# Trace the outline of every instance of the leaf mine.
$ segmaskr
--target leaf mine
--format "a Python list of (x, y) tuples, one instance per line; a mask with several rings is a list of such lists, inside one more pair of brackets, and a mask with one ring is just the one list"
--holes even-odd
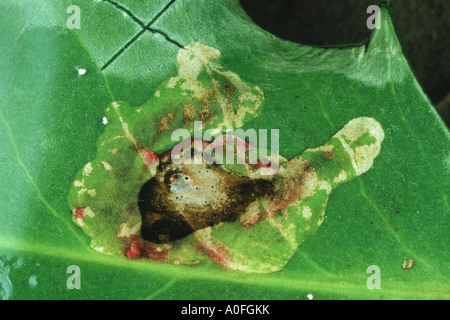
[[(208, 258), (228, 269), (261, 273), (274, 272), (283, 268), (303, 241), (315, 233), (324, 221), (326, 204), (333, 189), (368, 171), (380, 152), (384, 134), (382, 127), (375, 119), (364, 117), (352, 119), (326, 143), (316, 148), (312, 148), (289, 160), (280, 157), (278, 171), (270, 175), (262, 174), (268, 167), (259, 161), (256, 165), (244, 164), (175, 163), (171, 157), (171, 150), (180, 141), (172, 141), (171, 133), (176, 129), (185, 129), (192, 134), (194, 121), (202, 121), (202, 129), (222, 133), (229, 129), (239, 128), (259, 115), (263, 106), (264, 94), (259, 87), (243, 81), (239, 75), (220, 66), (221, 52), (198, 42), (180, 50), (177, 59), (179, 65), (178, 74), (159, 86), (148, 102), (137, 108), (121, 101), (112, 102), (106, 109), (105, 131), (97, 140), (97, 157), (82, 167), (75, 176), (68, 197), (74, 222), (92, 238), (91, 246), (99, 252), (136, 259), (140, 258), (177, 264), (197, 264)], [(197, 152), (202, 152), (214, 141), (202, 141), (200, 150), (193, 142), (185, 151), (192, 157)], [(244, 156), (248, 158), (253, 146), (247, 142)], [(227, 138), (213, 142), (229, 143)]]

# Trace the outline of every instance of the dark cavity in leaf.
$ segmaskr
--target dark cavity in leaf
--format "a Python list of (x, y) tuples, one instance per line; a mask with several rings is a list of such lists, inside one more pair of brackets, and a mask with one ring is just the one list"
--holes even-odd
[(259, 197), (272, 194), (274, 190), (274, 185), (272, 181), (261, 179), (253, 179), (233, 174), (225, 170), (217, 164), (208, 164), (204, 162), (196, 164), (191, 156), (191, 164), (176, 164), (170, 159), (161, 162), (154, 177), (145, 183), (140, 191), (138, 204), (142, 219), (141, 236), (148, 241), (158, 243), (165, 243), (183, 238), (197, 230), (216, 225), (220, 223), (233, 221), (246, 210), (247, 206)]

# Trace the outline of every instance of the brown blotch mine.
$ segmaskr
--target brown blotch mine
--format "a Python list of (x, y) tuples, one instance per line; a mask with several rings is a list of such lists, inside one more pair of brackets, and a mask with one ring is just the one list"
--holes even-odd
[(225, 83), (223, 86), (223, 87), (225, 90), (228, 96), (230, 97), (235, 94), (235, 89), (230, 86), (229, 84)]
[(205, 104), (205, 105), (199, 112), (200, 120), (205, 123), (209, 124), (210, 122), (216, 118), (217, 117), (213, 115), (210, 110), (209, 104)]
[(184, 114), (183, 120), (185, 124), (192, 124), (193, 122), (197, 117), (197, 111), (195, 107), (191, 104), (186, 104), (182, 105), (183, 114)]
[(183, 238), (195, 231), (224, 222), (236, 220), (246, 209), (248, 205), (260, 197), (264, 197), (274, 192), (275, 185), (272, 180), (254, 179), (233, 174), (225, 170), (220, 166), (203, 162), (196, 165), (191, 157), (191, 164), (174, 164), (170, 158), (160, 163), (156, 175), (144, 184), (139, 194), (139, 199), (138, 203), (142, 218), (141, 235), (144, 240), (159, 243), (163, 243)]
[(333, 151), (328, 151), (324, 152), (323, 158), (328, 159), (326, 160), (330, 160), (336, 157), (335, 156), (335, 155)]
[(169, 131), (170, 129), (170, 124), (169, 126), (170, 121), (174, 119), (176, 116), (177, 115), (171, 112), (168, 112), (167, 114), (160, 119), (160, 122), (157, 128), (158, 130), (158, 132), (167, 131), (165, 130)]

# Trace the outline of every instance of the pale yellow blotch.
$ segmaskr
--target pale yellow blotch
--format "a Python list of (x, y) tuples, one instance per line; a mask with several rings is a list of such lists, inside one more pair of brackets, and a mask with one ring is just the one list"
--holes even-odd
[(372, 167), (373, 163), (373, 161), (378, 155), (379, 154), (381, 145), (373, 144), (369, 145), (367, 145), (361, 146), (356, 148), (355, 153), (355, 158), (361, 174), (367, 171)]
[(320, 181), (319, 188), (321, 190), (326, 190), (327, 194), (330, 194), (332, 190), (332, 186), (327, 181), (323, 180), (324, 181)]
[(117, 156), (118, 149), (116, 148), (115, 148), (111, 150), (108, 150), (108, 152), (112, 153), (116, 158)]
[(83, 171), (83, 176), (90, 176), (88, 175), (92, 172), (93, 166), (92, 168), (92, 164), (93, 163), (89, 162), (84, 166)]
[(340, 174), (336, 177), (335, 177), (333, 181), (334, 183), (338, 183), (346, 180), (347, 178), (347, 173), (343, 170), (341, 170)]
[(96, 195), (96, 190), (94, 189), (90, 189), (86, 192), (92, 197), (95, 197)]
[(154, 95), (157, 97), (160, 97), (160, 90), (157, 90)]
[(101, 162), (105, 170), (111, 171), (110, 170), (112, 169), (111, 165), (107, 162), (105, 161), (103, 161)]
[(80, 227), (85, 227), (85, 225), (83, 221), (83, 218), (76, 218), (75, 221)]
[(317, 225), (319, 226), (323, 223), (324, 219), (324, 217), (320, 217), (318, 220)]
[(126, 138), (128, 138), (133, 145), (134, 145), (136, 149), (139, 149), (138, 146), (137, 142), (134, 137), (132, 133), (130, 131), (127, 123), (124, 121), (122, 116), (119, 116), (119, 119), (122, 125), (122, 127), (124, 131)]
[(317, 225), (320, 226), (323, 222), (325, 218), (325, 212), (324, 210), (321, 214), (320, 218), (318, 220)]
[[(340, 139), (339, 140), (350, 157), (354, 168), (357, 175), (360, 175), (366, 172), (372, 167), (374, 159), (377, 157), (381, 149), (381, 144), (384, 138), (384, 132), (380, 124), (375, 119), (366, 117), (362, 117), (353, 119), (332, 137)], [(354, 151), (346, 141), (353, 142), (366, 133), (375, 138), (375, 142), (369, 145), (364, 145), (356, 148)]]
[(139, 234), (140, 228), (141, 226), (141, 222), (140, 222), (135, 225), (130, 227), (127, 223), (122, 223), (120, 226), (120, 230), (117, 236), (121, 238), (125, 238), (130, 237), (130, 236)]
[(305, 152), (333, 152), (334, 146), (332, 145), (324, 145), (314, 148), (307, 149)]
[(81, 181), (77, 180), (75, 181), (74, 182), (74, 186), (77, 187), (81, 188), (84, 187), (84, 180)]
[(312, 215), (312, 211), (310, 207), (306, 206), (304, 206), (302, 211), (302, 215), (306, 220), (310, 219)]
[(214, 48), (202, 44), (197, 42), (192, 46), (187, 46), (179, 51), (177, 58), (179, 65), (179, 75), (170, 79), (167, 85), (168, 88), (175, 88), (176, 84), (181, 80), (184, 80), (181, 86), (182, 89), (192, 91), (195, 98), (201, 99), (204, 93), (207, 89), (203, 87), (197, 78), (200, 73), (205, 67), (207, 63), (220, 57), (220, 51)]
[(331, 193), (332, 189), (331, 185), (326, 181), (317, 179), (317, 174), (315, 171), (311, 171), (309, 175), (305, 176), (304, 181), (305, 183), (302, 188), (303, 194), (303, 198), (310, 197), (314, 195), (315, 195), (318, 190), (326, 190), (327, 194)]
[[(181, 81), (180, 88), (185, 92), (181, 93), (186, 95), (186, 91), (190, 91), (195, 99), (201, 101), (210, 94), (212, 93), (219, 104), (223, 114), (223, 122), (217, 126), (229, 128), (240, 127), (243, 125), (243, 120), (246, 114), (255, 114), (255, 111), (261, 106), (264, 95), (261, 89), (257, 86), (253, 89), (258, 93), (255, 94), (250, 86), (243, 82), (237, 74), (229, 71), (224, 72), (219, 70), (220, 66), (211, 64), (210, 61), (219, 59), (221, 55), (219, 50), (205, 45), (201, 43), (197, 42), (192, 46), (187, 46), (179, 51), (177, 58), (179, 65), (179, 75), (170, 79), (167, 84), (167, 88), (174, 88)], [(215, 72), (220, 76), (225, 78), (236, 88), (239, 93), (239, 98), (238, 108), (233, 108), (231, 100), (221, 92), (221, 86), (218, 81), (214, 78), (213, 72)], [(203, 85), (197, 78), (203, 69), (208, 74), (213, 85), (212, 89)], [(242, 104), (250, 100), (252, 107), (244, 107)]]
[(165, 251), (163, 250), (167, 250), (171, 248), (170, 244), (161, 244), (156, 246), (155, 247), (155, 251), (160, 252)]
[(143, 110), (143, 108), (140, 108), (136, 109), (136, 112), (141, 113)]
[(100, 253), (105, 253), (105, 248), (103, 247), (93, 247), (94, 250)]
[(87, 207), (84, 209), (85, 217), (87, 216), (91, 218), (93, 218), (95, 215), (93, 211), (90, 207)]
[(109, 255), (113, 255), (113, 253), (108, 251), (103, 247), (97, 246), (93, 246), (91, 243), (91, 247), (96, 251), (100, 253)]
[(296, 235), (296, 226), (294, 223), (290, 223), (286, 231), (287, 237), (286, 237), (288, 241), (289, 241), (293, 248), (297, 248)]

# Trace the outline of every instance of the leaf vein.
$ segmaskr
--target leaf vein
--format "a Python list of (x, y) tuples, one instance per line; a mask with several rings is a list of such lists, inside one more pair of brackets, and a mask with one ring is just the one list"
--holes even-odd
[(398, 233), (392, 227), (387, 220), (385, 216), (379, 207), (375, 203), (368, 195), (365, 190), (364, 183), (360, 180), (360, 192), (363, 197), (374, 209), (377, 215), (382, 221), (385, 225), (387, 230), (395, 239), (408, 254), (414, 257), (414, 260), (419, 261), (442, 276), (444, 276), (442, 273), (426, 260), (422, 258), (415, 252), (408, 248), (400, 237)]
[(22, 170), (25, 174), (28, 180), (36, 194), (38, 200), (44, 204), (44, 205), (54, 217), (61, 221), (65, 226), (75, 237), (84, 247), (89, 248), (89, 246), (83, 241), (78, 232), (74, 229), (74, 226), (61, 216), (44, 197), (29, 171), (23, 162), (19, 154), (18, 148), (13, 137), (10, 127), (4, 116), (0, 110), (0, 119), (6, 129), (6, 133), (8, 137), (13, 148), (14, 153), (17, 163)]
[(162, 293), (168, 290), (174, 285), (177, 280), (176, 278), (172, 278), (172, 279), (165, 284), (165, 285), (158, 289), (157, 289), (144, 299), (147, 300), (152, 300)]

